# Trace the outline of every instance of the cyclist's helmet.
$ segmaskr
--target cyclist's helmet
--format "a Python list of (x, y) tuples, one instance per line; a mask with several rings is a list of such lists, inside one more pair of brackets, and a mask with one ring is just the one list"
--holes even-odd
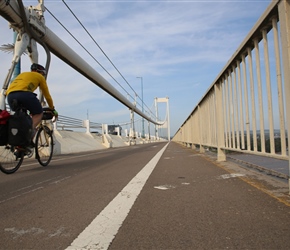
[(46, 69), (41, 65), (34, 63), (31, 65), (31, 71), (35, 71), (42, 74), (42, 75), (46, 75)]

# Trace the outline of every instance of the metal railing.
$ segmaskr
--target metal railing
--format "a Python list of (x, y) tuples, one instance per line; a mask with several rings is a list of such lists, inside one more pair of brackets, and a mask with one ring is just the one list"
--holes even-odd
[(202, 152), (205, 147), (217, 148), (217, 160), (225, 161), (227, 151), (235, 151), (289, 160), (287, 131), (289, 131), (290, 121), (290, 15), (290, 0), (276, 0), (271, 3), (232, 57), (214, 81), (204, 96), (193, 110), (173, 137), (173, 141), (179, 142), (194, 147), (199, 146)]
[(102, 131), (102, 124), (89, 121), (90, 120), (83, 120), (75, 118), (59, 115), (58, 119), (54, 124), (54, 129), (59, 130), (81, 129), (85, 128), (89, 133), (90, 131), (90, 129), (93, 128)]
[(73, 118), (65, 116), (59, 115), (58, 120), (56, 122), (56, 129), (59, 130), (72, 129), (79, 128), (83, 128), (83, 121), (80, 119)]

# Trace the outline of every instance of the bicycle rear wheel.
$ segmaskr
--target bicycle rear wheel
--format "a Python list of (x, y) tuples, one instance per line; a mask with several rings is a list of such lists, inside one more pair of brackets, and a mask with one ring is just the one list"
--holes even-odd
[(36, 137), (35, 144), (35, 148), (36, 158), (40, 164), (41, 165), (43, 166), (47, 166), (50, 162), (52, 158), (53, 152), (53, 140), (52, 131), (46, 126), (41, 126), (38, 131)]
[(15, 147), (10, 145), (6, 145), (4, 146), (0, 146), (0, 169), (3, 173), (7, 174), (11, 174), (17, 171), (21, 165), (23, 161), (24, 155), (24, 151), (17, 151), (17, 154), (15, 148)]

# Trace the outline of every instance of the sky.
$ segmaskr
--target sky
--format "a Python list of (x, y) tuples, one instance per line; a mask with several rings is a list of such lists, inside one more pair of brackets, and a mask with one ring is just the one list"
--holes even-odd
[[(138, 106), (141, 111), (142, 89), (143, 91), (144, 110), (155, 114), (154, 99), (169, 97), (170, 125), (170, 133), (172, 137), (204, 95), (215, 79), (271, 2), (271, 0), (225, 0), (197, 1), (191, 0), (183, 1), (133, 0), (129, 1), (71, 0), (62, 1), (50, 0), (44, 0), (45, 6), (48, 10), (44, 14), (46, 26), (88, 63), (112, 85), (133, 103), (136, 93)], [(47, 81), (56, 109), (60, 115), (81, 119), (88, 119), (93, 122), (111, 124), (122, 124), (130, 122), (130, 113), (129, 109), (58, 58), (52, 55)], [(0, 16), (0, 46), (4, 44), (13, 43), (13, 32), (4, 18)], [(12, 54), (0, 51), (0, 84), (3, 84), (12, 60)], [(26, 54), (21, 57), (21, 71), (29, 71), (31, 62)], [(161, 121), (165, 119), (166, 111), (166, 103), (158, 103), (158, 117)], [(42, 48), (38, 46), (40, 64), (46, 65), (46, 55)], [(135, 114), (136, 128), (141, 133), (141, 118)], [(37, 0), (23, 1), (24, 6), (37, 5)], [(63, 25), (77, 40), (77, 41), (62, 27)], [(149, 125), (145, 122), (145, 134)], [(150, 133), (155, 133), (151, 124)], [(168, 132), (164, 131), (160, 134), (166, 136)], [(86, 52), (83, 47), (89, 51), (91, 55)], [(124, 129), (129, 127), (124, 125)]]

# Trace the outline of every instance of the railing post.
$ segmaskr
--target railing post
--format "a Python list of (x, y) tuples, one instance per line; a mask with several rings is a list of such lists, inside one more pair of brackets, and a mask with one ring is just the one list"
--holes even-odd
[[(203, 134), (204, 132), (202, 124), (202, 120), (203, 118), (201, 114), (202, 114), (201, 107), (199, 104), (198, 107), (197, 111), (198, 117), (198, 123), (199, 129), (198, 127), (199, 133), (199, 147), (200, 145), (199, 152), (201, 153), (205, 153), (205, 150), (203, 142), (204, 142), (203, 139)], [(186, 131), (184, 128), (183, 132), (184, 130), (184, 135), (183, 142), (184, 144), (185, 140)]]
[(108, 124), (102, 124), (102, 135), (107, 135), (108, 133)]
[[(286, 102), (286, 110), (287, 122), (288, 138), (288, 142), (289, 142), (290, 120), (290, 15), (289, 17), (290, 9), (290, 0), (286, 0), (284, 1), (280, 1), (278, 8), (280, 24), (281, 33), (282, 55), (284, 71), (284, 86)], [(290, 170), (290, 156), (288, 156), (289, 168)], [(288, 179), (289, 187), (289, 195), (290, 193), (290, 179)]]
[(217, 151), (218, 149), (217, 156), (217, 161), (226, 161), (226, 156), (225, 152), (223, 148), (225, 147), (224, 134), (224, 120), (222, 104), (222, 97), (223, 99), (222, 92), (222, 84), (220, 83), (214, 85), (215, 97), (216, 103), (215, 107), (217, 116)]
[(120, 131), (120, 127), (118, 127), (114, 128), (118, 131), (116, 131), (118, 136), (121, 136)]
[(84, 120), (83, 123), (83, 125), (86, 129), (86, 133), (89, 134), (90, 134), (90, 121), (88, 120)]

